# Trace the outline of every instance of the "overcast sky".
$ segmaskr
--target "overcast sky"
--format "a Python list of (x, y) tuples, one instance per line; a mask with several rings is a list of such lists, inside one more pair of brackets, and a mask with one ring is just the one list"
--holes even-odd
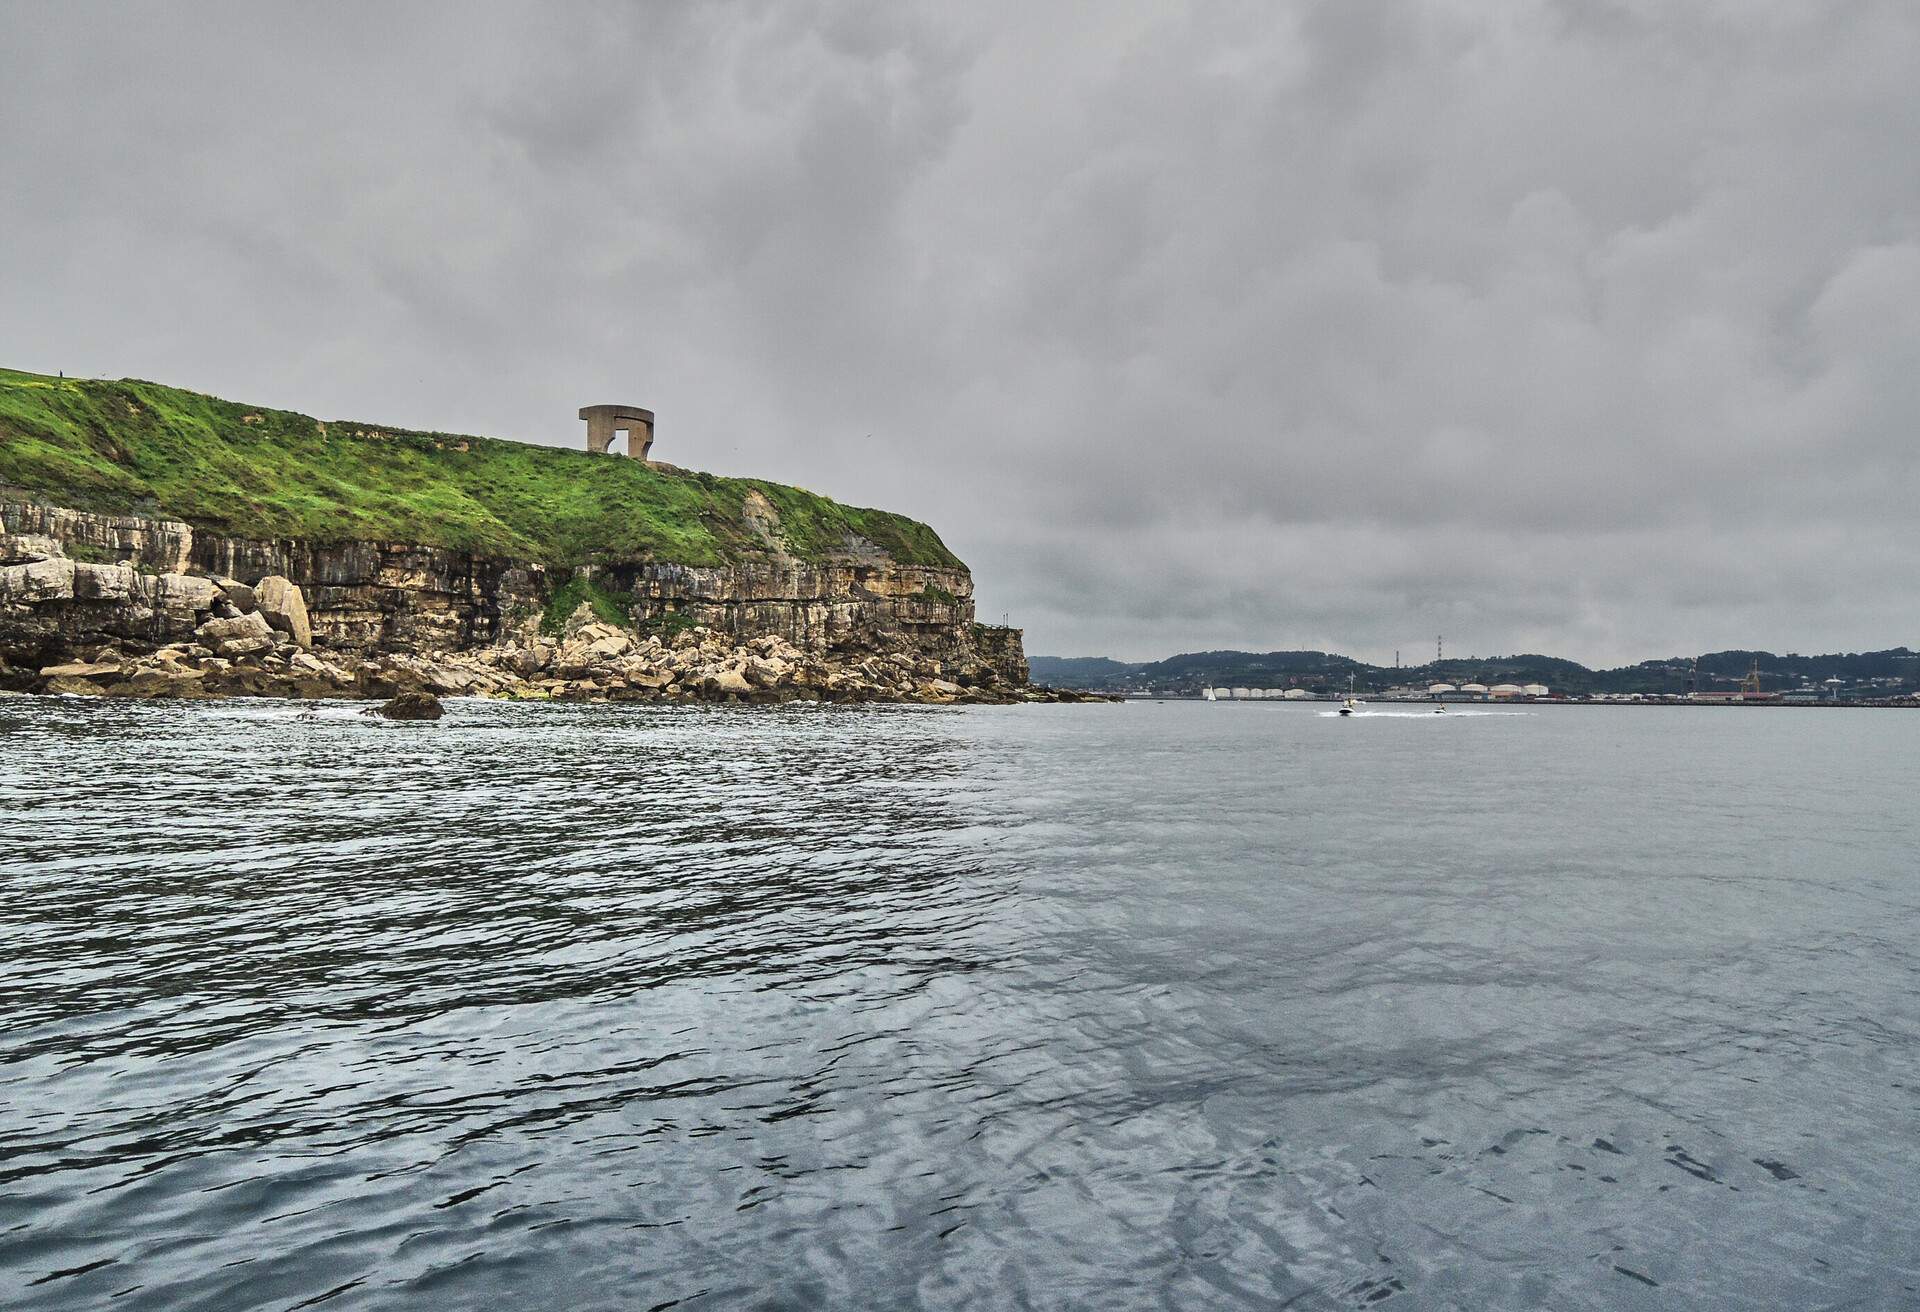
[(1041, 3), (364, 4), (0, 2), (0, 364), (50, 372), (145, 377), (320, 415), (574, 445), (581, 404), (628, 400), (658, 411), (658, 458), (726, 473), (763, 475), (929, 520), (974, 569), (982, 616), (1026, 625), (1029, 652), (1150, 658), (1211, 647), (1334, 649), (1373, 659), (1528, 650), (1608, 663), (1735, 646), (1815, 651), (1920, 643), (1920, 5), (1622, 0), (1054, 5)]

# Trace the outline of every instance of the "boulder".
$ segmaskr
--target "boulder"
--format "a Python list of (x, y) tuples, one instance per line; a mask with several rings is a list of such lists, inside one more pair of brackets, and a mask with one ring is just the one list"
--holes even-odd
[(629, 684), (639, 688), (658, 689), (671, 685), (676, 677), (673, 671), (636, 663), (632, 663), (622, 668), (622, 675)]
[(225, 657), (243, 656), (269, 650), (274, 644), (274, 632), (261, 612), (255, 612), (231, 618), (214, 618), (203, 623), (195, 632), (196, 637), (219, 655)]
[(746, 695), (752, 693), (752, 686), (740, 671), (730, 668), (724, 668), (708, 672), (702, 680), (702, 688), (709, 696)]
[(157, 608), (172, 612), (187, 613), (208, 610), (217, 598), (217, 589), (211, 580), (195, 576), (175, 573), (161, 575), (151, 581), (152, 604)]
[(746, 680), (755, 687), (764, 688), (776, 687), (790, 677), (793, 668), (788, 662), (775, 658), (765, 658), (758, 656), (748, 656), (745, 662), (742, 672)]
[(413, 691), (407, 691), (397, 695), (379, 707), (369, 709), (366, 714), (391, 720), (408, 721), (429, 721), (441, 719), (445, 710), (439, 699), (430, 693)]
[(132, 567), (124, 565), (101, 565), (77, 562), (74, 567), (74, 595), (76, 599), (125, 603), (140, 595), (139, 576)]
[(483, 677), (479, 672), (454, 663), (428, 664), (421, 672), (431, 692), (445, 695), (465, 695), (476, 691), (483, 682)]
[(283, 576), (267, 576), (253, 587), (253, 600), (269, 625), (292, 638), (303, 649), (312, 647), (312, 634), (310, 619), (301, 589)]
[(10, 534), (0, 531), (0, 566), (34, 563), (64, 554), (61, 544), (53, 537), (37, 534)]
[(138, 669), (132, 673), (126, 684), (116, 686), (112, 691), (126, 695), (146, 698), (167, 697), (198, 697), (204, 695), (203, 672), (178, 666), (158, 666)]
[(595, 639), (586, 649), (586, 657), (591, 664), (598, 664), (609, 662), (631, 651), (633, 647), (631, 635), (617, 630), (612, 633)]
[(70, 695), (93, 696), (101, 695), (107, 690), (103, 684), (84, 678), (61, 677), (50, 680), (43, 690), (49, 695)]
[(336, 689), (347, 689), (355, 686), (355, 675), (350, 671), (332, 663), (316, 659), (303, 653), (298, 653), (291, 664), (294, 671), (304, 682), (321, 681)]
[(590, 603), (583, 601), (573, 611), (563, 625), (562, 636), (569, 639), (574, 637), (587, 628), (598, 625), (597, 618)]
[(93, 662), (78, 661), (42, 668), (39, 672), (41, 677), (50, 679), (85, 678), (118, 674), (124, 668), (118, 660), (104, 660)]
[(548, 668), (553, 663), (555, 647), (550, 641), (544, 641), (531, 646), (509, 648), (501, 660), (504, 665), (523, 677), (536, 674)]
[(216, 577), (212, 580), (223, 595), (226, 601), (234, 607), (237, 613), (244, 614), (258, 609), (255, 589), (251, 586), (233, 579), (222, 577)]
[(74, 597), (75, 563), (63, 557), (50, 557), (27, 563), (0, 567), (0, 601), (14, 600), (34, 604), (51, 601), (70, 600)]
[(848, 670), (833, 670), (828, 673), (822, 684), (823, 690), (831, 699), (857, 701), (872, 700), (873, 685), (856, 672)]

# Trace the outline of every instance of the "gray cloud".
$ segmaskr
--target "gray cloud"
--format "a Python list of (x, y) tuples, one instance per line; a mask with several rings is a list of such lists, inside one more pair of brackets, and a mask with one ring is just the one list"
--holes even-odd
[(1147, 657), (1212, 646), (1328, 646), (1383, 660), (1393, 652), (1540, 650), (1601, 662), (1734, 645), (1859, 648), (1919, 639), (1920, 186), (1919, 14), (1901, 3), (1327, 3), (1068, 6), (750, 3), (696, 5), (14, 5), (1, 55), (0, 361), (21, 367), (149, 377), (313, 412), (572, 444), (578, 404), (632, 398), (658, 410), (662, 457), (727, 472), (762, 474), (928, 518), (975, 567), (983, 612), (1027, 623), (1031, 650)]

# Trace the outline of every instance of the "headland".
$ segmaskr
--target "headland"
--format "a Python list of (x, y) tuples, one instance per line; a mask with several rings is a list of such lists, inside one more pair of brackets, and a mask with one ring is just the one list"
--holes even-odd
[[(385, 697), (403, 691), (587, 700), (1004, 702), (1055, 698), (1030, 684), (1019, 630), (976, 622), (971, 573), (926, 523), (764, 480), (721, 477), (649, 460), (655, 417), (640, 407), (588, 406), (588, 449), (575, 450), (359, 422), (331, 422), (136, 380), (79, 380), (0, 370), (0, 687), (14, 691), (159, 697)], [(628, 456), (608, 452), (613, 428), (629, 428)]]

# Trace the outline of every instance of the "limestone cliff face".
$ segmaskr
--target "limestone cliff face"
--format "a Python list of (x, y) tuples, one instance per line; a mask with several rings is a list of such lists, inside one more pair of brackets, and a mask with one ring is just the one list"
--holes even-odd
[[(535, 563), (407, 543), (364, 541), (330, 543), (221, 537), (173, 520), (91, 514), (0, 493), (0, 642), (43, 662), (87, 641), (177, 642), (193, 629), (193, 588), (210, 575), (250, 585), (269, 575), (290, 578), (304, 592), (316, 646), (357, 653), (447, 651), (484, 646), (531, 625), (556, 589), (578, 572), (589, 573), (600, 588), (629, 602), (633, 618), (642, 623), (669, 615), (744, 639), (771, 635), (812, 651), (855, 651), (884, 635), (940, 659), (981, 659), (1014, 684), (1027, 681), (1018, 632), (975, 625), (971, 578), (966, 569), (902, 565), (853, 541), (843, 557), (824, 562), (800, 560), (780, 550), (775, 521), (763, 519), (765, 550), (725, 567), (692, 567), (657, 561), (609, 562), (558, 575)], [(47, 560), (32, 548), (36, 540), (60, 543), (68, 559)]]
[(972, 582), (967, 571), (856, 560), (817, 565), (772, 556), (764, 561), (723, 568), (696, 568), (656, 564), (600, 567), (599, 574), (613, 590), (634, 597), (636, 614), (646, 620), (674, 612), (706, 627), (744, 637), (774, 634), (809, 650), (857, 646), (872, 632), (901, 634), (930, 654), (943, 654), (966, 639), (973, 619)]
[(322, 545), (294, 540), (264, 541), (196, 535), (189, 557), (195, 569), (249, 583), (269, 574), (287, 577), (300, 586), (305, 596), (317, 644), (337, 649), (361, 652), (451, 650), (486, 644), (500, 635), (506, 617), (537, 613), (547, 598), (545, 572), (537, 566), (416, 544), (366, 541)]
[(13, 537), (42, 537), (80, 549), (72, 555), (93, 555), (160, 573), (181, 573), (189, 567), (194, 532), (184, 523), (162, 519), (97, 514), (44, 504), (21, 494), (0, 487), (0, 533)]

